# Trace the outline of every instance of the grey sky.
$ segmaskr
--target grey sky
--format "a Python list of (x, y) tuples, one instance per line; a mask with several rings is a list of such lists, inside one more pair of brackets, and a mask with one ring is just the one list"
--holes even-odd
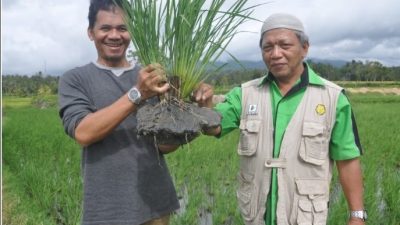
[[(311, 41), (311, 46), (308, 57), (312, 58), (350, 60), (377, 60), (388, 66), (400, 66), (400, 18), (398, 14), (400, 7), (400, 1), (396, 0), (349, 0), (276, 0), (257, 8), (253, 15), (256, 19), (263, 20), (272, 13), (281, 12), (291, 13), (299, 17), (303, 22)], [(30, 75), (40, 71), (55, 75), (59, 75), (71, 68), (95, 60), (97, 56), (94, 46), (89, 40), (86, 33), (89, 0), (3, 0), (1, 17), (2, 39), (2, 74), (12, 74), (16, 73)], [(242, 33), (236, 36), (229, 46), (228, 51), (240, 59), (257, 60), (261, 59), (260, 51), (258, 47), (259, 31), (261, 23), (252, 21), (242, 25), (239, 30), (251, 32)], [(249, 0), (249, 4), (267, 2), (262, 0)], [(221, 59), (227, 59), (224, 55)]]

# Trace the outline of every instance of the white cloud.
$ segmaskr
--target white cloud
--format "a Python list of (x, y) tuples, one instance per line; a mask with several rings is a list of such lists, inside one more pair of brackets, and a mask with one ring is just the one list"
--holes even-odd
[[(59, 74), (73, 67), (84, 64), (97, 58), (94, 46), (88, 39), (86, 34), (89, 0), (29, 0), (3, 0), (2, 11), (2, 69), (4, 74), (16, 73), (23, 74), (31, 74), (45, 70), (49, 73)], [(262, 21), (272, 13), (281, 12), (291, 13), (299, 17), (303, 22), (311, 41), (309, 57), (347, 60), (356, 59), (376, 59), (387, 65), (400, 65), (400, 18), (397, 13), (400, 6), (399, 0), (386, 0), (374, 1), (354, 0), (350, 1), (344, 0), (331, 1), (327, 0), (275, 0), (256, 9), (253, 16)], [(249, 32), (238, 34), (228, 47), (228, 51), (240, 59), (253, 60), (262, 60), (258, 46), (259, 32), (262, 22), (249, 21), (241, 26), (240, 30)], [(263, 3), (268, 0), (249, 0), (249, 5)]]
[(6, 6), (3, 16), (2, 37), (3, 44), (2, 55), (3, 73), (33, 74), (39, 71), (51, 73), (54, 72), (60, 73), (68, 68), (82, 64), (94, 58), (96, 54), (94, 48), (88, 39), (86, 34), (88, 1), (85, 5), (80, 1), (71, 2), (65, 1), (18, 1)]

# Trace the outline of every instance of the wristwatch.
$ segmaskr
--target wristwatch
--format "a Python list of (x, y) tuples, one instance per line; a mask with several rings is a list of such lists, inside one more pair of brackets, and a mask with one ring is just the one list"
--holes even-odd
[(357, 210), (355, 211), (351, 211), (350, 213), (350, 217), (353, 218), (358, 218), (364, 221), (368, 220), (367, 219), (367, 214), (366, 210)]
[(127, 95), (130, 101), (136, 105), (139, 105), (140, 104), (142, 99), (141, 98), (141, 94), (137, 88), (135, 87), (132, 88), (128, 91)]

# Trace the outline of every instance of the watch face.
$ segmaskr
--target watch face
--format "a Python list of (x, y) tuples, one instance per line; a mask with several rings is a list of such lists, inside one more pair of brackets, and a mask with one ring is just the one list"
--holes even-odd
[(135, 104), (140, 104), (141, 99), (141, 95), (137, 88), (132, 88), (128, 93), (128, 97), (130, 100), (131, 101)]
[(139, 98), (139, 92), (135, 89), (131, 89), (129, 93), (132, 100), (137, 100), (135, 99)]

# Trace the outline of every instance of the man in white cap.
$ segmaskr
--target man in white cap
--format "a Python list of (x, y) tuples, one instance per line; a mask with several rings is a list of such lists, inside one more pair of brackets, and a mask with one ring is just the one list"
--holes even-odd
[(348, 218), (337, 218), (342, 221), (348, 219), (348, 225), (362, 225), (367, 217), (364, 209), (362, 173), (359, 159), (361, 148), (356, 125), (350, 104), (341, 87), (320, 77), (304, 61), (310, 44), (301, 21), (292, 15), (284, 14), (274, 14), (265, 20), (261, 30), (260, 46), (263, 59), (269, 71), (267, 76), (247, 82), (229, 92), (224, 102), (215, 107), (223, 116), (221, 126), (214, 130), (207, 132), (211, 135), (222, 136), (236, 128), (240, 128), (240, 138), (237, 152), (240, 158), (239, 186), (237, 191), (238, 203), (245, 224), (252, 225), (294, 225), (322, 225), (327, 223), (330, 182), (332, 177), (332, 170), (335, 161), (339, 174), (339, 179), (351, 211)]

